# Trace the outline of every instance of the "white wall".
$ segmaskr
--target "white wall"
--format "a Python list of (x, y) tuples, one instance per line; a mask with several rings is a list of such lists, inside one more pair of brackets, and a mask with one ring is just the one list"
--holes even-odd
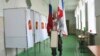
[(0, 16), (3, 16), (3, 0), (0, 0)]
[[(1, 13), (3, 7), (4, 8), (16, 8), (23, 7), (27, 7), (26, 0), (9, 0), (9, 2), (7, 2), (4, 0), (0, 0), (0, 15), (2, 15), (2, 11)], [(32, 9), (46, 16), (48, 16), (48, 5), (47, 4), (42, 1), (44, 0), (31, 0), (32, 4), (31, 10)]]
[(0, 17), (0, 56), (5, 56), (5, 52), (4, 45), (4, 37), (3, 32), (4, 34), (3, 27), (3, 17)]
[(40, 13), (44, 15), (48, 16), (48, 8), (49, 8), (47, 4), (42, 1), (44, 0), (31, 0), (32, 4), (32, 9), (39, 12)]

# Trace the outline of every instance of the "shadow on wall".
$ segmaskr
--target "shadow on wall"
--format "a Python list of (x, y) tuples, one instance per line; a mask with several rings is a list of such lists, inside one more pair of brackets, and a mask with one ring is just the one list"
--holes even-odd
[(96, 26), (97, 34), (95, 38), (95, 43), (96, 45), (100, 45), (100, 16), (96, 16)]
[(4, 34), (3, 29), (3, 17), (0, 17), (0, 56), (5, 56), (5, 52), (4, 45), (4, 35), (3, 32)]
[[(68, 27), (68, 30), (69, 34), (75, 34), (76, 30), (76, 23), (74, 15), (74, 11), (66, 11), (66, 18), (68, 21), (68, 25), (67, 23)], [(67, 21), (66, 20), (66, 22), (67, 22)]]

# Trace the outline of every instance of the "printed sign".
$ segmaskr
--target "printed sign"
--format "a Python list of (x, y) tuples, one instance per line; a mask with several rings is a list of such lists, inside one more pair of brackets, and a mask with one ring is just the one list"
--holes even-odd
[(58, 45), (58, 36), (57, 31), (51, 31), (51, 47), (57, 47)]

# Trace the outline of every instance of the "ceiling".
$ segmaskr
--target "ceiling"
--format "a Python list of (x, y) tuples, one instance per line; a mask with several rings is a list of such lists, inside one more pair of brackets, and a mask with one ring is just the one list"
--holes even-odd
[[(78, 4), (78, 1), (80, 0), (64, 0), (65, 5), (63, 6), (65, 6), (65, 10), (68, 11), (74, 11), (75, 9)], [(52, 6), (54, 10), (57, 10), (58, 2), (58, 0), (52, 0)], [(49, 0), (43, 0), (44, 2), (48, 4), (49, 2)]]

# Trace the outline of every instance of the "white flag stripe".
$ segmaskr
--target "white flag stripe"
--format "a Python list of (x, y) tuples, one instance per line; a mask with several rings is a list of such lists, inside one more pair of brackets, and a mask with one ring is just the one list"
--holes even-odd
[(59, 7), (62, 11), (63, 10), (62, 5), (62, 0), (60, 0), (58, 1), (59, 5)]
[(64, 29), (63, 30), (66, 35), (68, 35), (68, 33), (66, 23), (65, 11), (64, 9), (63, 11), (63, 17)]

